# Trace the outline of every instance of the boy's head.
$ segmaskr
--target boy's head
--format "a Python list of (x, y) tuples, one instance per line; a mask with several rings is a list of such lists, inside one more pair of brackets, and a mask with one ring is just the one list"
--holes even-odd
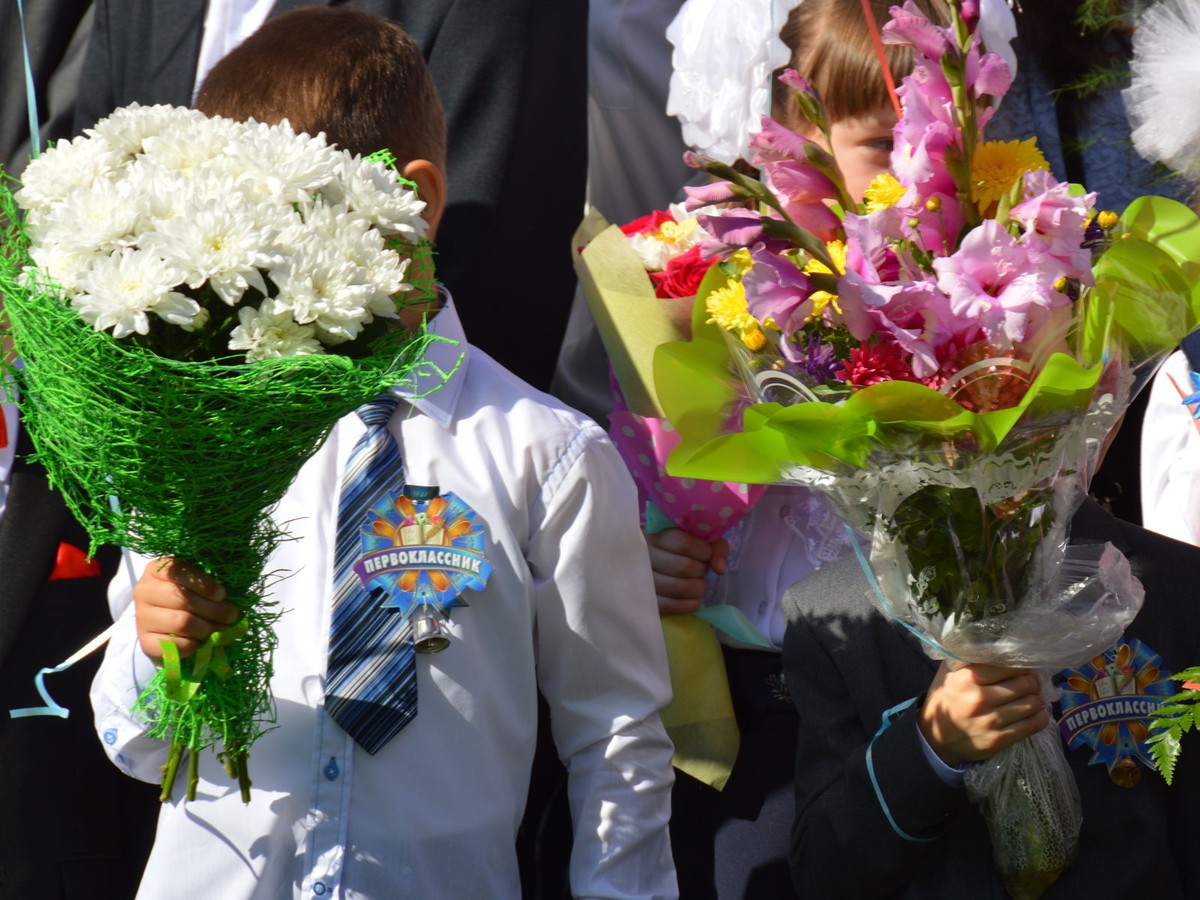
[(417, 183), (418, 195), (427, 203), (425, 214), (432, 238), (444, 205), (445, 188), (446, 126), (437, 90), (418, 45), (399, 27), (373, 14), (349, 7), (304, 7), (271, 19), (214, 67), (201, 86), (194, 106), (203, 112), (241, 121), (250, 118), (273, 125), (286, 118), (297, 131), (313, 134), (324, 132), (329, 142), (354, 154), (366, 155), (385, 148), (392, 152), (403, 175)]
[[(833, 147), (852, 195), (859, 198), (872, 177), (888, 168), (896, 117), (860, 0), (807, 0), (792, 10), (779, 36), (792, 52), (789, 65), (812, 84), (824, 102), (832, 128)], [(773, 115), (786, 125), (810, 137), (817, 137), (798, 110), (792, 91), (776, 80), (774, 84)], [(910, 47), (885, 44), (885, 57), (897, 83), (911, 72), (913, 63)], [(934, 22), (947, 27), (951, 21), (946, 0), (916, 0), (918, 8)], [(880, 28), (889, 20), (889, 10), (897, 0), (870, 0), (871, 9)]]

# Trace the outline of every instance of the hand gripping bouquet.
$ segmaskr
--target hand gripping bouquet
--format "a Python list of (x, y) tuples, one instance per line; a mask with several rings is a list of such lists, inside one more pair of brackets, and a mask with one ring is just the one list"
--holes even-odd
[[(889, 171), (873, 181), (862, 206), (844, 190), (836, 161), (821, 147), (767, 119), (753, 142), (761, 183), (703, 157), (694, 163), (724, 180), (690, 192), (710, 240), (704, 252), (721, 260), (700, 288), (692, 341), (663, 346), (655, 359), (658, 394), (681, 439), (668, 468), (676, 476), (803, 484), (821, 490), (869, 544), (863, 555), (882, 608), (920, 636), (934, 658), (1058, 670), (1090, 658), (1115, 640), (1139, 610), (1143, 592), (1115, 547), (1068, 547), (1069, 522), (1083, 498), (1106, 436), (1157, 361), (1197, 324), (1200, 224), (1187, 208), (1161, 198), (1140, 198), (1121, 215), (1093, 210), (1095, 196), (1052, 178), (1033, 142), (985, 143), (986, 102), (1008, 90), (1008, 65), (978, 46), (974, 32), (976, 6), (963, 0), (948, 30), (933, 25), (912, 6), (894, 7), (882, 39), (913, 46), (915, 68), (898, 92), (903, 104)], [(1078, 844), (1080, 800), (1053, 725), (967, 771), (967, 788), (988, 821), (998, 868), (1014, 897), (1038, 897), (1072, 861)], [(790, 72), (785, 77), (814, 127), (828, 133), (823, 108), (807, 84)]]
[(268, 513), (340, 417), (417, 372), (428, 336), (395, 326), (402, 305), (422, 297), (413, 277), (429, 273), (421, 201), (385, 162), (353, 157), (282, 124), (238, 123), (179, 108), (133, 106), (116, 112), (82, 137), (59, 145), (28, 165), (20, 190), (0, 189), (4, 230), (0, 268), (5, 324), (23, 366), (8, 371), (19, 390), (22, 419), (53, 482), (90, 533), (93, 547), (114, 542), (151, 557), (172, 556), (191, 561), (223, 583), (244, 616), (184, 661), (173, 643), (163, 643), (163, 665), (137, 702), (155, 737), (172, 743), (162, 789), (167, 799), (185, 749), (190, 755), (189, 799), (194, 795), (197, 753), (213, 746), (248, 797), (247, 750), (274, 719), (269, 689), (274, 621), (281, 614), (266, 597), (269, 583), (285, 575), (263, 571), (274, 546), (287, 535), (273, 524)]

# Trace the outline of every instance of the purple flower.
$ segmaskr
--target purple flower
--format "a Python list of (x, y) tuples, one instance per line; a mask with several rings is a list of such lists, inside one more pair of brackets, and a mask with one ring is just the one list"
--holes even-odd
[(799, 358), (790, 338), (803, 324), (814, 306), (809, 299), (813, 289), (809, 279), (802, 270), (780, 253), (772, 252), (763, 246), (752, 249), (753, 266), (743, 275), (742, 284), (745, 291), (747, 306), (751, 314), (762, 323), (772, 319), (785, 337), (781, 344), (785, 358), (795, 362)]
[(761, 244), (776, 252), (782, 252), (790, 247), (785, 241), (766, 238), (763, 226), (763, 217), (760, 213), (740, 207), (734, 207), (697, 215), (697, 222), (710, 236), (700, 243), (702, 256), (707, 259), (719, 255), (725, 255), (731, 251)]
[(793, 363), (796, 368), (815, 384), (822, 384), (842, 380), (838, 375), (841, 369), (841, 362), (831, 345), (823, 345), (820, 334), (806, 336), (804, 354)]

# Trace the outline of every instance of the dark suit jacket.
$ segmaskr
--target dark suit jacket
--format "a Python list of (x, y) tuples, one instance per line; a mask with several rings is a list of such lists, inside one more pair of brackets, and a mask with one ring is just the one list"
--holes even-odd
[[(97, 652), (65, 672), (46, 677), (46, 687), (56, 701), (71, 710), (68, 718), (40, 717), (10, 719), (9, 709), (44, 705), (34, 687), (34, 677), (41, 668), (55, 666), (111, 623), (105, 590), (118, 560), (114, 547), (101, 552), (101, 575), (46, 581), (53, 570), (61, 541), (87, 550), (86, 534), (70, 515), (59, 494), (50, 489), (43, 470), (19, 458), (11, 475), (6, 509), (0, 521), (0, 890), (12, 897), (123, 900), (133, 896), (151, 843), (158, 807), (155, 788), (126, 777), (108, 762), (95, 735), (88, 691), (100, 659)], [(23, 431), (17, 449), (22, 455), (31, 449)]]
[[(71, 134), (75, 93), (91, 23), (91, 0), (38, 0), (24, 3), (24, 20), (43, 145)], [(26, 95), (25, 64), (17, 3), (2, 3), (0, 7), (0, 85), (4, 89), (0, 106), (0, 162), (10, 174), (17, 175), (27, 162), (31, 151)]]
[[(794, 883), (801, 897), (989, 898), (1006, 897), (991, 864), (991, 847), (985, 823), (962, 789), (949, 787), (939, 780), (924, 757), (912, 707), (875, 741), (872, 753), (879, 786), (898, 824), (911, 836), (936, 838), (927, 844), (900, 839), (886, 820), (869, 779), (864, 753), (887, 708), (925, 693), (936, 669), (917, 641), (878, 610), (855, 557), (828, 564), (789, 590), (783, 603), (789, 620), (784, 649), (785, 680), (800, 715), (800, 736), (796, 767), (797, 812), (791, 856)], [(1079, 859), (1043, 896), (1067, 898), (1136, 896), (1150, 889), (1159, 897), (1188, 898), (1200, 897), (1200, 855), (1195, 852), (1200, 820), (1195, 815), (1200, 789), (1200, 746), (1186, 748), (1171, 788), (1149, 770), (1132, 790), (1113, 786), (1104, 765), (1089, 765), (1090, 750), (1066, 751), (1082, 798), (1083, 820)], [(1193, 601), (1195, 572), (1200, 571), (1200, 550), (1114, 519), (1089, 501), (1073, 521), (1072, 542), (1112, 542), (1128, 556), (1146, 591), (1145, 606), (1127, 631), (1161, 655), (1172, 672), (1200, 662), (1200, 613)]]
[[(353, 4), (399, 23), (422, 47), (446, 111), (449, 136), (447, 208), (438, 233), (438, 275), (455, 297), (470, 340), (539, 389), (549, 385), (574, 290), (569, 241), (582, 214), (586, 168), (586, 1), (566, 0), (353, 0)], [(190, 104), (206, 6), (205, 0), (97, 0), (94, 29), (81, 80), (75, 122), (77, 131), (129, 102)], [(273, 15), (320, 0), (278, 0)]]

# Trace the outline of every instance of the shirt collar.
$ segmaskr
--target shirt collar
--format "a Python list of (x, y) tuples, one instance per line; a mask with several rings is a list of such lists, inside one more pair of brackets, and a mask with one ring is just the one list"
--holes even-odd
[(409, 402), (418, 410), (443, 426), (448, 426), (453, 419), (456, 405), (463, 388), (471, 350), (452, 298), (442, 286), (442, 307), (427, 323), (426, 330), (434, 339), (428, 342), (422, 362), (394, 388), (395, 392)]

